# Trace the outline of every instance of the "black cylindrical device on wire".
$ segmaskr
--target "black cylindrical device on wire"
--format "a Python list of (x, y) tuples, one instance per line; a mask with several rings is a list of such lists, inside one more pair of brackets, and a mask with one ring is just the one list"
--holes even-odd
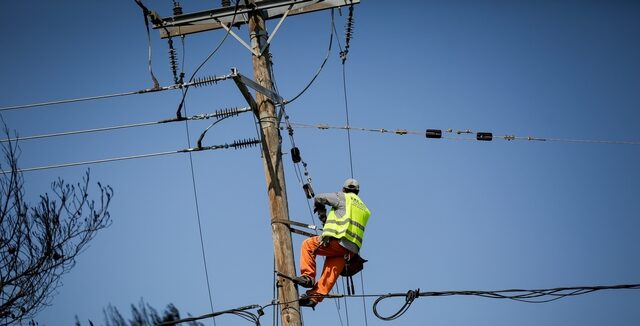
[(296, 147), (292, 147), (294, 148), (291, 148), (291, 156), (293, 163), (299, 163), (301, 160), (300, 150)]
[(303, 189), (308, 200), (314, 197), (315, 196), (314, 192), (310, 183), (306, 183), (303, 185)]
[(442, 131), (438, 129), (427, 129), (426, 132), (426, 138), (441, 138), (442, 136)]
[(488, 132), (478, 132), (476, 138), (477, 140), (482, 141), (490, 141), (494, 138), (493, 137), (492, 133)]

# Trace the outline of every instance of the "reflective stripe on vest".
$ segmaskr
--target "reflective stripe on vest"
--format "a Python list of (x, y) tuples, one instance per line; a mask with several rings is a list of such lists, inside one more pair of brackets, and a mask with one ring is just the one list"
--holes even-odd
[(331, 210), (327, 217), (327, 221), (325, 223), (322, 236), (329, 236), (339, 239), (343, 238), (355, 244), (361, 249), (365, 228), (371, 213), (358, 196), (352, 193), (345, 193), (346, 207), (346, 212), (344, 216), (340, 218), (336, 216), (334, 208)]

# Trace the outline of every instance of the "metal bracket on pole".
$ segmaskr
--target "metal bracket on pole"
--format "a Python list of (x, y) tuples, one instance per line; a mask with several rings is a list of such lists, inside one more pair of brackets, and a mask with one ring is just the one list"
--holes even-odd
[(260, 55), (262, 55), (267, 47), (271, 44), (270, 43), (284, 21), (290, 12), (294, 5), (290, 5), (286, 12), (283, 15), (274, 29), (273, 33), (270, 34), (266, 42), (263, 46), (260, 51)]
[(230, 25), (233, 21), (233, 26), (239, 26), (248, 22), (248, 19), (244, 16), (252, 11), (257, 10), (262, 11), (266, 20), (274, 19), (285, 15), (290, 16), (307, 13), (350, 5), (359, 4), (361, 0), (262, 0), (255, 2), (255, 6), (241, 5), (231, 6), (191, 13), (187, 13), (163, 18), (158, 22), (154, 22), (154, 28), (160, 30), (160, 36), (163, 38), (172, 37), (211, 30), (223, 28), (224, 24)]
[(249, 45), (240, 37), (235, 33), (228, 27), (227, 27), (225, 23), (220, 22), (220, 20), (217, 20), (224, 29), (230, 34), (254, 55), (256, 56), (260, 56), (262, 52), (258, 54), (258, 52), (253, 50), (250, 45)]
[(236, 68), (232, 68), (231, 73), (231, 78), (235, 81), (243, 95), (249, 101), (248, 97), (250, 97), (253, 104), (250, 101), (249, 103), (252, 107), (255, 105), (255, 101), (251, 95), (248, 91), (247, 86), (264, 95), (270, 99), (276, 104), (280, 105), (284, 103), (284, 99), (280, 95), (273, 91), (272, 91), (245, 76), (241, 75)]

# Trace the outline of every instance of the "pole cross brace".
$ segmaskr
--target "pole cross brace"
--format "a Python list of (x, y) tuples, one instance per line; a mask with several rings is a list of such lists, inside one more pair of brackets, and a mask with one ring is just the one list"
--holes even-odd
[(251, 95), (248, 91), (247, 86), (264, 95), (273, 101), (274, 103), (282, 105), (285, 101), (279, 94), (265, 87), (245, 76), (239, 73), (236, 68), (232, 68), (231, 73), (231, 77), (235, 82), (239, 88), (241, 92), (245, 98), (252, 107), (257, 113), (257, 105), (255, 101)]

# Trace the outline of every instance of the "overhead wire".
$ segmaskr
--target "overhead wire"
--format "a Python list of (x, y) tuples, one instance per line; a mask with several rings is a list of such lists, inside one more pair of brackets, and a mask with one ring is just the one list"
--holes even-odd
[(231, 78), (231, 74), (226, 74), (228, 75), (206, 77), (197, 79), (194, 79), (187, 83), (174, 84), (172, 85), (155, 88), (150, 88), (112, 94), (93, 96), (68, 99), (51, 101), (36, 103), (11, 106), (0, 107), (0, 112), (15, 110), (26, 109), (38, 107), (79, 102), (96, 100), (135, 95), (159, 92), (164, 91), (180, 89), (187, 87), (195, 86), (196, 87), (210, 84), (214, 84), (220, 81)]
[[(171, 326), (183, 323), (190, 323), (195, 322), (199, 320), (211, 318), (222, 315), (226, 314), (230, 314), (235, 315), (255, 324), (256, 326), (260, 326), (260, 317), (264, 315), (264, 308), (267, 308), (259, 305), (251, 305), (215, 312), (195, 317), (190, 317), (172, 321), (168, 321), (157, 324), (154, 326)], [(257, 309), (255, 313), (249, 311), (249, 310)]]
[[(420, 289), (412, 290), (402, 293), (334, 295), (331, 294), (323, 296), (326, 299), (336, 299), (349, 297), (353, 298), (360, 297), (378, 297), (372, 308), (376, 316), (382, 320), (388, 321), (396, 319), (404, 314), (415, 300), (420, 297), (470, 296), (476, 296), (485, 298), (514, 300), (519, 302), (530, 303), (546, 303), (569, 297), (592, 293), (597, 291), (612, 290), (636, 290), (640, 289), (640, 284), (621, 284), (617, 285), (563, 287), (530, 290), (522, 289), (516, 289), (481, 291), (468, 290), (458, 291), (431, 291), (421, 292)], [(196, 317), (190, 317), (177, 320), (164, 322), (154, 326), (164, 326), (175, 325), (181, 323), (192, 322), (225, 314), (233, 314), (260, 326), (260, 317), (264, 315), (264, 310), (272, 306), (287, 305), (296, 301), (283, 302), (274, 301), (265, 305), (254, 304), (207, 314)], [(405, 297), (405, 302), (401, 308), (395, 313), (389, 316), (383, 316), (378, 313), (377, 306), (381, 301), (395, 297)], [(256, 312), (250, 312), (250, 310), (256, 310)]]
[[(370, 294), (341, 294), (315, 295), (315, 297), (322, 297), (325, 299), (332, 299), (368, 297), (377, 297), (372, 307), (374, 314), (378, 318), (382, 320), (389, 321), (397, 318), (403, 315), (417, 298), (422, 297), (468, 296), (475, 296), (493, 299), (506, 299), (526, 303), (546, 303), (569, 297), (577, 296), (605, 290), (640, 290), (640, 284), (620, 284), (617, 285), (583, 286), (569, 287), (561, 287), (542, 289), (516, 289), (481, 291), (470, 290), (454, 291), (431, 291), (421, 292), (420, 289), (407, 291), (402, 293)], [(382, 316), (378, 311), (378, 305), (381, 301), (395, 297), (404, 297), (405, 301), (399, 310), (391, 315), (387, 316)], [(288, 304), (281, 302), (275, 302), (274, 304)]]
[(45, 134), (19, 137), (0, 139), (0, 142), (22, 141), (74, 135), (110, 131), (115, 130), (141, 127), (175, 122), (179, 122), (185, 120), (201, 120), (224, 117), (230, 114), (238, 114), (251, 111), (250, 107), (234, 108), (222, 109), (209, 114), (201, 114), (195, 115), (181, 119), (172, 118), (158, 121), (129, 124), (81, 130)]
[(151, 38), (149, 24), (149, 19), (151, 15), (152, 17), (152, 12), (139, 0), (134, 0), (141, 9), (143, 14), (143, 18), (144, 18), (147, 37), (148, 53), (148, 67), (153, 84), (153, 89), (159, 88), (159, 83), (153, 72), (152, 63), (152, 53)]
[[(211, 311), (214, 312), (213, 298), (212, 294), (205, 249), (198, 198), (192, 153), (189, 153), (189, 161), (191, 174), (198, 227), (202, 254), (210, 307)], [(219, 43), (200, 64), (194, 71), (189, 79), (189, 82), (193, 81), (199, 71), (213, 56), (222, 46), (226, 40), (230, 32), (229, 29)], [(187, 111), (185, 103), (187, 94), (189, 87), (183, 88), (180, 103), (176, 112), (176, 118), (179, 119), (182, 117), (182, 109), (184, 109), (185, 116), (187, 115)], [(188, 121), (185, 120), (186, 139), (189, 147), (191, 146), (189, 124), (188, 126)], [(233, 26), (239, 6), (239, 0), (237, 0), (232, 20), (230, 25)], [(186, 60), (184, 53), (184, 38), (182, 38), (183, 42), (183, 65)], [(201, 138), (198, 142), (198, 148), (201, 147), (201, 141), (204, 136), (204, 132)], [(215, 318), (212, 318), (214, 326), (216, 325)], [(218, 120), (206, 130), (211, 128)], [(184, 75), (184, 65), (182, 73)]]
[[(518, 136), (511, 134), (506, 135), (499, 135), (493, 136), (493, 139), (499, 139), (509, 141), (528, 141), (551, 142), (581, 143), (590, 144), (628, 145), (640, 145), (640, 141), (597, 140), (591, 139), (548, 138), (529, 136)], [(425, 131), (419, 131), (404, 129), (368, 128), (349, 126), (336, 126), (325, 124), (311, 124), (291, 122), (291, 125), (297, 128), (309, 128), (323, 130), (351, 130), (386, 134), (407, 135), (416, 135), (425, 137)], [(478, 134), (468, 129), (464, 130), (455, 130), (450, 129), (442, 131), (446, 134), (451, 134), (452, 136), (443, 135), (439, 138), (450, 140), (456, 140), (471, 141), (478, 139), (474, 138), (465, 137), (466, 134)]]
[(333, 40), (333, 35), (334, 15), (334, 11), (332, 8), (331, 13), (331, 20), (329, 38), (329, 42), (327, 52), (321, 64), (317, 70), (315, 74), (303, 89), (296, 95), (291, 99), (285, 102), (288, 103), (292, 103), (305, 93), (318, 77), (322, 71), (331, 53), (332, 46)]
[[(44, 166), (28, 168), (18, 169), (17, 172), (26, 172), (52, 169), (85, 165), (137, 159), (183, 153), (187, 153), (211, 150), (225, 149), (232, 148), (238, 149), (252, 147), (258, 144), (260, 140), (254, 139), (247, 139), (243, 140), (240, 140), (220, 145), (205, 146), (198, 148), (190, 148), (178, 150), (159, 152), (111, 158), (85, 161)], [(4, 174), (11, 173), (11, 171), (0, 170), (0, 174)]]
[[(603, 290), (636, 289), (640, 289), (640, 284), (622, 284), (624, 285), (601, 286), (561, 287), (557, 288), (528, 290), (520, 289), (514, 289), (491, 291), (436, 291), (420, 292), (420, 290), (411, 290), (405, 293), (391, 293), (382, 295), (374, 302), (373, 309), (374, 314), (380, 319), (388, 321), (398, 318), (406, 312), (416, 298), (421, 297), (463, 296), (476, 296), (495, 299), (507, 299), (527, 303), (546, 303), (568, 297), (586, 294)], [(381, 301), (392, 297), (405, 297), (405, 302), (401, 308), (395, 313), (389, 316), (381, 316), (377, 310), (377, 306)]]
[[(216, 54), (225, 42), (229, 35), (231, 30), (228, 29), (221, 40), (218, 44), (205, 58), (194, 71), (189, 79), (189, 82), (193, 80), (201, 68), (212, 58), (214, 54)], [(181, 117), (181, 111), (184, 104), (189, 87), (184, 88), (182, 98), (179, 105), (176, 113), (177, 117)], [(239, 7), (240, 0), (236, 0), (234, 12), (232, 17), (232, 21), (230, 22), (230, 26), (234, 25)]]
[[(339, 54), (341, 59), (342, 78), (345, 112), (346, 126), (350, 127), (350, 122), (348, 98), (346, 74), (346, 65), (347, 55), (349, 51), (351, 38), (353, 33), (353, 14), (354, 6), (352, 2), (348, 10), (349, 10), (345, 28), (345, 46), (344, 51), (341, 47), (335, 26), (335, 22), (333, 25), (333, 32), (336, 36), (340, 50)], [(351, 178), (354, 178), (354, 173), (352, 149), (351, 134), (350, 128), (347, 129), (347, 138), (349, 159), (350, 173)], [(366, 314), (366, 303), (363, 297), (363, 306), (365, 321), (365, 325), (368, 325), (368, 317)], [(348, 305), (345, 298), (345, 309), (347, 324), (349, 324)], [(363, 274), (360, 274), (361, 284), (363, 285), (362, 290), (364, 294), (364, 278)]]
[[(350, 127), (349, 116), (348, 95), (347, 91), (346, 74), (346, 62), (350, 39), (351, 39), (353, 19), (353, 3), (349, 8), (349, 14), (347, 22), (346, 37), (346, 42), (344, 51), (338, 41), (338, 45), (340, 49), (340, 55), (342, 63), (342, 76), (343, 90), (345, 110), (346, 122), (346, 126)], [(352, 149), (350, 128), (347, 128), (348, 151), (349, 155), (350, 171), (351, 178), (354, 178), (353, 164)], [(333, 33), (337, 35), (337, 31), (333, 23)]]

